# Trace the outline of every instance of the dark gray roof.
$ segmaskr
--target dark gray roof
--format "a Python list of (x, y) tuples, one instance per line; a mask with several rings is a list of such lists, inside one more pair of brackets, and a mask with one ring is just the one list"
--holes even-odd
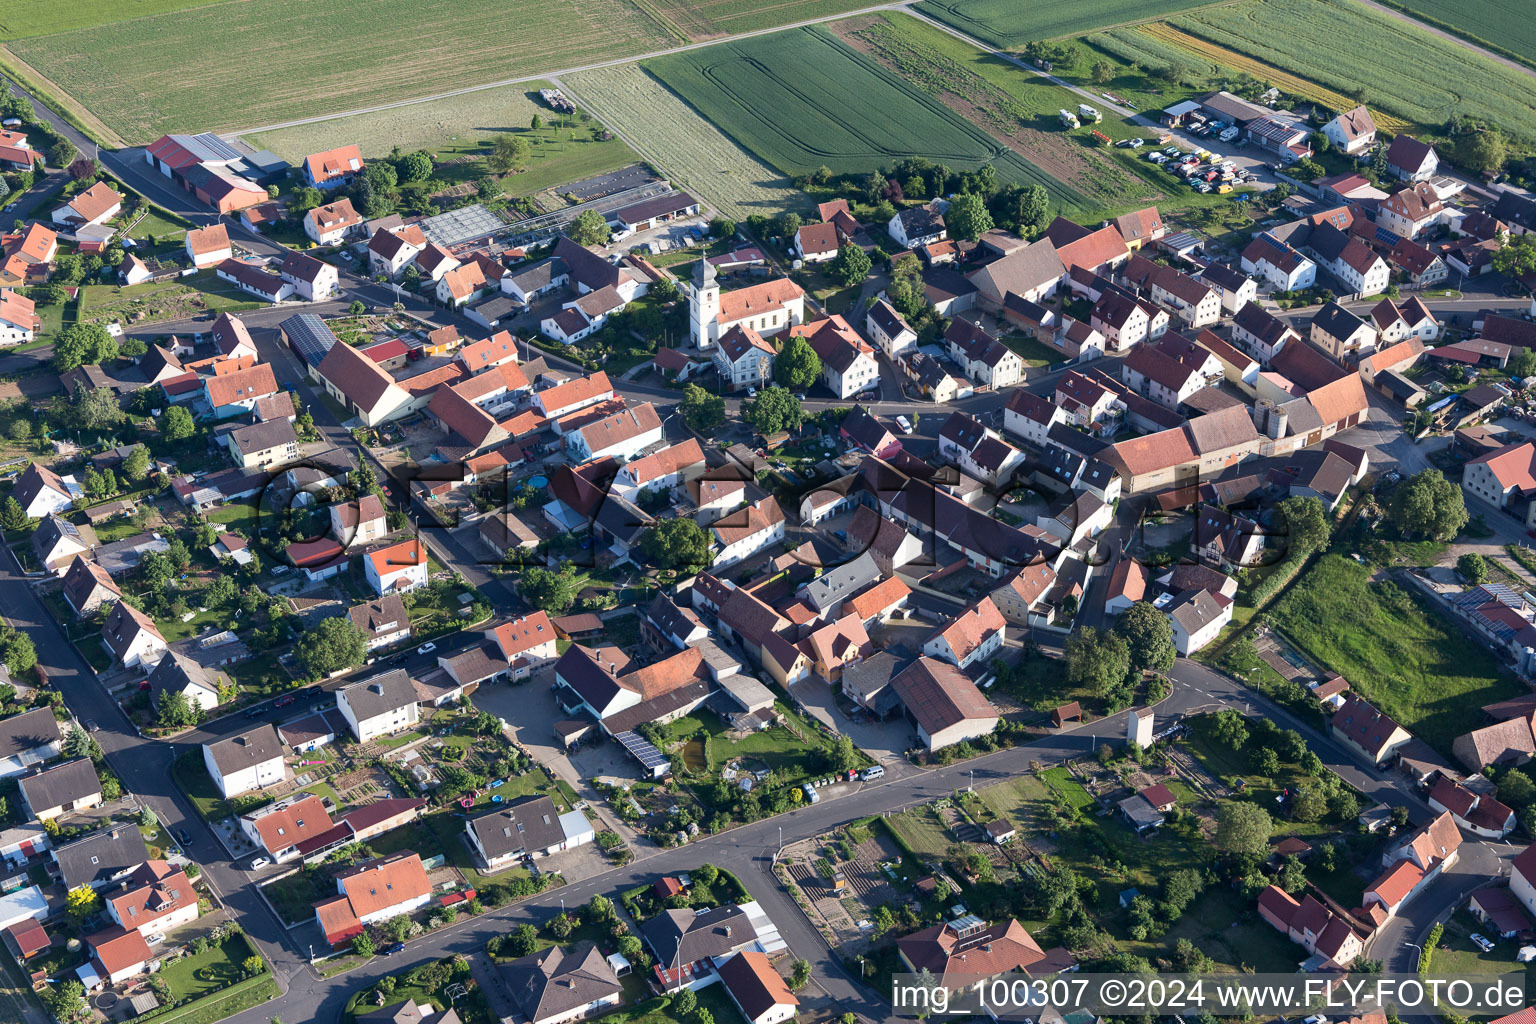
[(234, 772), (283, 756), (284, 748), (273, 724), (265, 723), (249, 732), (204, 745), (222, 774), (226, 776)]
[(61, 735), (57, 720), (51, 707), (44, 707), (14, 715), (0, 721), (0, 758), (7, 758), (22, 754), (60, 739)]
[(751, 920), (738, 905), (728, 905), (697, 914), (691, 909), (668, 909), (642, 923), (641, 929), (659, 962), (669, 967), (680, 964), (689, 964), (708, 957), (722, 956), (738, 949), (755, 940), (756, 932)]
[(147, 847), (137, 824), (120, 824), (93, 832), (77, 840), (55, 848), (54, 856), (66, 887), (71, 889), (81, 885), (102, 885), (129, 871), (149, 859)]
[(1338, 339), (1346, 339), (1368, 323), (1336, 302), (1329, 302), (1314, 315), (1311, 322), (1312, 327), (1319, 327), (1332, 337)]
[(531, 1022), (583, 1009), (598, 1000), (621, 992), (621, 985), (605, 958), (592, 942), (581, 942), (564, 952), (558, 945), (500, 966), (508, 990), (522, 1012)]
[(821, 576), (806, 584), (804, 589), (816, 610), (824, 609), (850, 596), (867, 585), (880, 579), (881, 573), (872, 555), (867, 550), (850, 562), (825, 569)]
[(483, 851), (492, 858), (525, 852), (543, 851), (564, 841), (565, 836), (559, 821), (559, 813), (551, 798), (544, 796), (530, 796), (498, 809), (469, 820), (468, 826), (477, 838)]
[(349, 705), (359, 720), (366, 720), (418, 702), (417, 694), (409, 676), (404, 669), (397, 669), (345, 687), (338, 691), (338, 697), (344, 694)]
[(525, 292), (532, 292), (547, 287), (556, 279), (569, 273), (564, 260), (558, 257), (550, 257), (519, 269), (511, 274), (509, 280)]
[(284, 418), (278, 418), (239, 427), (230, 433), (230, 442), (243, 454), (254, 454), (285, 444), (296, 444), (298, 439), (292, 423)]
[(20, 789), (28, 805), (35, 813), (78, 800), (100, 792), (100, 783), (95, 767), (88, 757), (79, 757), (35, 772), (19, 779)]
[(197, 686), (217, 693), (221, 684), (229, 678), (215, 666), (206, 666), (180, 648), (170, 648), (150, 674), (147, 680), (152, 699), (157, 703), (165, 692), (182, 692), (189, 686)]

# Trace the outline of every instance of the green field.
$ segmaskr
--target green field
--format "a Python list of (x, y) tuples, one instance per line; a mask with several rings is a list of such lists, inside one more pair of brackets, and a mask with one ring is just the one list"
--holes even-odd
[(1536, 65), (1536, 22), (1532, 21), (1530, 4), (1523, 0), (1382, 0), (1389, 6), (1399, 8), (1414, 16), (1483, 45), (1501, 51), (1524, 63)]
[[(129, 141), (146, 142), (167, 131), (240, 129), (377, 104), (664, 47), (677, 40), (631, 0), (591, 0), (575, 6), (558, 0), (523, 0), (509, 23), (507, 5), (496, 0), (331, 0), (321, 5), (302, 0), (264, 0), (260, 3), (230, 2), (14, 41), (11, 49)], [(179, 59), (190, 54), (226, 54), (230, 59)], [(236, 64), (246, 72), (231, 77)]]
[(210, 0), (119, 0), (110, 4), (97, 0), (8, 0), (0, 10), (0, 39), (8, 40), (30, 36), (50, 34), (112, 23), (209, 4)]
[(1448, 755), (1453, 739), (1485, 723), (1479, 707), (1526, 692), (1481, 643), (1471, 641), (1427, 604), (1429, 600), (1393, 581), (1371, 582), (1371, 569), (1332, 553), (1319, 560), (1271, 610), (1272, 623), (1321, 664), (1344, 675), (1354, 690), (1416, 735)]
[(1112, 25), (1155, 19), (1210, 2), (1206, 0), (1039, 0), (1033, 3), (1022, 3), (1017, 0), (925, 0), (915, 9), (998, 49), (1009, 50), (1022, 48), (1029, 41), (1075, 35)]
[(874, 59), (841, 44), (823, 27), (809, 27), (649, 60), (645, 66), (728, 135), (779, 171), (792, 176), (825, 165), (835, 173), (863, 173), (906, 156), (922, 156), (964, 171), (992, 162), (1003, 181), (1039, 183), (1048, 189), (1061, 207), (1076, 209), (1086, 197), (1041, 170), (913, 84), (886, 70)]
[[(1275, 65), (1350, 98), (1361, 92), (1373, 109), (1378, 108), (1418, 126), (1439, 126), (1456, 112), (1486, 118), (1517, 138), (1536, 141), (1536, 94), (1529, 76), (1471, 52), (1466, 48), (1392, 16), (1346, 0), (1247, 0), (1238, 4), (1209, 8), (1168, 20), (1174, 28), (1233, 51)], [(1513, 22), (1522, 33), (1532, 31), (1528, 19)]]

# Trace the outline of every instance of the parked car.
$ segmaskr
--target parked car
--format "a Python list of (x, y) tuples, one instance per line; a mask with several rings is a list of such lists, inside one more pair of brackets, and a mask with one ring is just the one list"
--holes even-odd
[(278, 708), (293, 704), (297, 699), (296, 694), (288, 693), (279, 696), (273, 702), (273, 707)]
[(803, 785), (803, 790), (807, 802), (813, 804), (818, 803), (820, 798), (816, 788), (810, 784)]
[(257, 855), (250, 859), (248, 869), (253, 871), (271, 864), (270, 858), (264, 855)]
[(174, 834), (179, 844), (184, 848), (190, 846), (192, 842), (192, 838), (189, 832), (184, 828), (178, 828), (174, 830)]
[(896, 420), (898, 426), (904, 434), (911, 434), (913, 427), (909, 420), (903, 415), (897, 415)]
[(1131, 149), (1138, 149), (1145, 145), (1145, 140), (1139, 137), (1131, 139), (1128, 144)]
[(380, 952), (380, 956), (389, 956), (404, 951), (406, 945), (402, 942), (397, 942), (383, 948)]
[(757, 394), (757, 390), (755, 386), (753, 386), (748, 388), (748, 396), (755, 398)]
[(885, 768), (881, 765), (875, 765), (865, 769), (862, 775), (863, 781), (871, 781), (883, 777), (885, 773)]
[(1484, 952), (1490, 952), (1494, 947), (1494, 943), (1486, 937), (1480, 934), (1475, 933), (1470, 936), (1470, 940)]
[(429, 642), (418, 647), (416, 653), (419, 655), (429, 654), (437, 649), (435, 642)]
[(82, 720), (82, 724), (86, 731), (93, 733), (99, 731), (99, 726), (92, 720)]

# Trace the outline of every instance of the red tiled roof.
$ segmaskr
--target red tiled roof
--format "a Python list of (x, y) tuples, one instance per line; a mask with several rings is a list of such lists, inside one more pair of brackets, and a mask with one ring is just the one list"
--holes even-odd
[(272, 367), (264, 362), (245, 369), (212, 377), (205, 380), (209, 402), (215, 409), (242, 401), (250, 401), (276, 393), (278, 389)]
[(547, 614), (541, 610), (497, 626), (494, 631), (494, 636), (505, 658), (509, 663), (521, 653), (555, 638), (555, 630)]

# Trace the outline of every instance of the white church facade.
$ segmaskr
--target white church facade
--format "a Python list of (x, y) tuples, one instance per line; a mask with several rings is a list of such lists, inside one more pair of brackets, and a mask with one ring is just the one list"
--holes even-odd
[(722, 293), (717, 280), (715, 267), (706, 260), (699, 260), (691, 282), (686, 285), (690, 309), (690, 342), (700, 350), (709, 350), (736, 326), (748, 328), (763, 337), (770, 337), (804, 322), (805, 293), (799, 285), (785, 277)]

